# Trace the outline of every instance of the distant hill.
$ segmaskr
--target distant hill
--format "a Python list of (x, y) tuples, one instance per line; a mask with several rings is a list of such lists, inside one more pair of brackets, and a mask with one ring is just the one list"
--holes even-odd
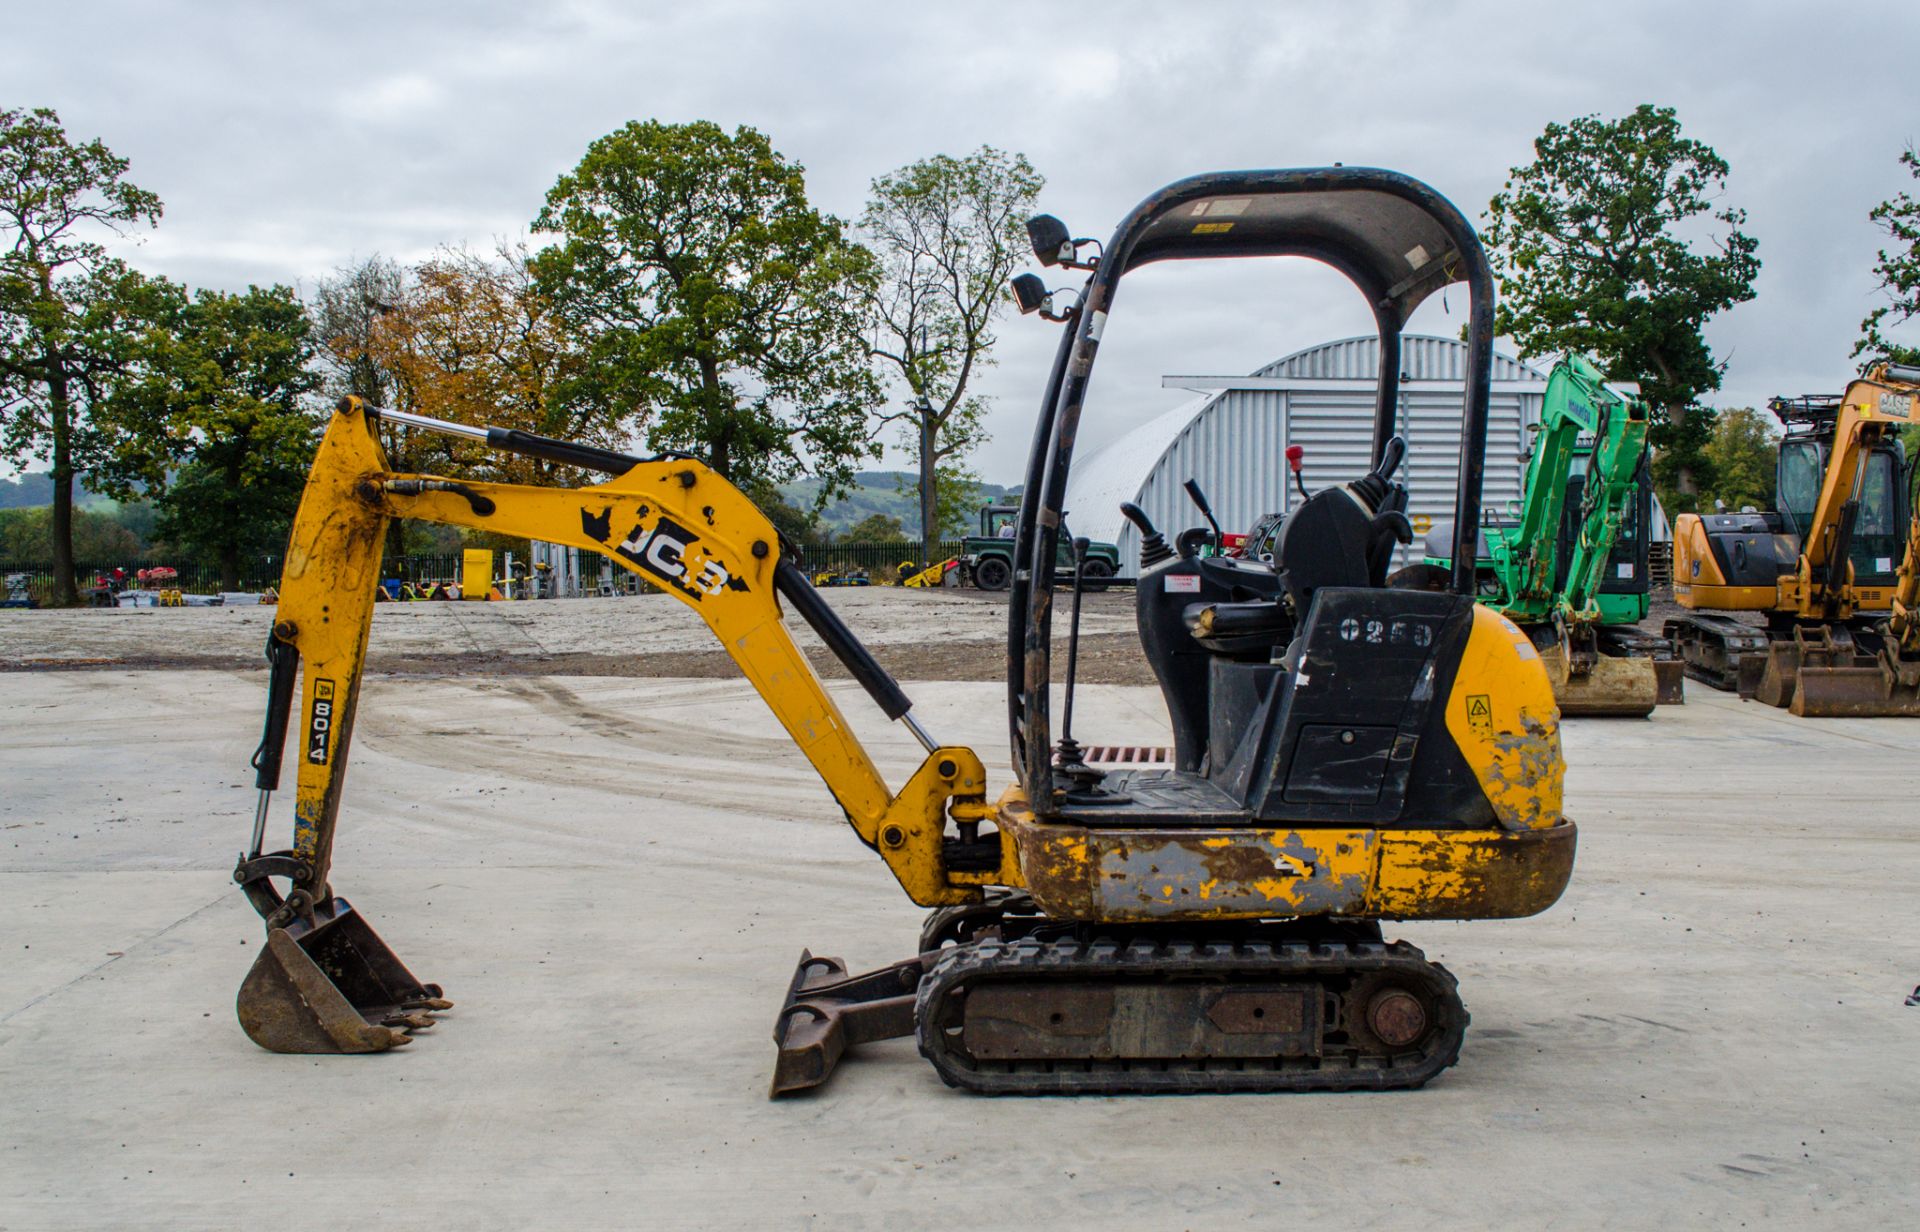
[[(915, 473), (900, 471), (878, 472), (862, 472), (856, 475), (856, 487), (848, 495), (826, 507), (821, 514), (821, 522), (838, 534), (869, 516), (879, 514), (899, 519), (910, 538), (919, 534), (918, 500)], [(804, 511), (810, 509), (820, 489), (819, 480), (805, 479), (781, 486), (779, 492), (788, 503)], [(976, 488), (978, 495), (976, 505), (990, 503), (1017, 503), (1017, 496), (1009, 499), (1013, 489), (990, 483), (979, 483)]]
[[(53, 485), (49, 472), (36, 471), (24, 473), (13, 479), (0, 478), (0, 509), (42, 507), (53, 503)], [(89, 491), (82, 480), (76, 491), (76, 504), (87, 506), (110, 502), (108, 498)]]

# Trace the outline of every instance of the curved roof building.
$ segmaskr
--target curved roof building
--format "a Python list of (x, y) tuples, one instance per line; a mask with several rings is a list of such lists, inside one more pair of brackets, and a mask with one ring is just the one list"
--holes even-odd
[[(1119, 543), (1123, 575), (1138, 567), (1138, 532), (1118, 513), (1121, 502), (1137, 503), (1167, 536), (1203, 521), (1181, 487), (1186, 478), (1197, 479), (1226, 531), (1241, 533), (1267, 512), (1287, 512), (1299, 498), (1291, 489), (1284, 454), (1290, 444), (1302, 445), (1308, 491), (1356, 479), (1370, 468), (1378, 341), (1370, 335), (1329, 342), (1293, 353), (1242, 377), (1166, 376), (1163, 385), (1196, 391), (1196, 396), (1137, 427), (1101, 449), (1077, 459), (1065, 507), (1072, 534)], [(1408, 485), (1417, 540), (1400, 558), (1408, 561), (1432, 521), (1452, 518), (1466, 346), (1456, 339), (1408, 334), (1403, 339), (1399, 432), (1408, 440), (1409, 456), (1397, 478)], [(1529, 424), (1538, 423), (1547, 375), (1496, 350), (1490, 398), (1483, 508), (1497, 518), (1520, 496)]]

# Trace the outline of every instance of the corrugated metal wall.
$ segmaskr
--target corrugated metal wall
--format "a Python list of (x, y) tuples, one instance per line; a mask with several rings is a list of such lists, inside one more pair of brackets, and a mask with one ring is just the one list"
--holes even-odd
[[(1167, 536), (1202, 521), (1181, 487), (1187, 477), (1198, 479), (1224, 529), (1243, 532), (1267, 512), (1288, 512), (1299, 499), (1290, 489), (1283, 454), (1290, 443), (1303, 446), (1308, 491), (1354, 480), (1370, 469), (1373, 396), (1368, 390), (1302, 388), (1261, 390), (1228, 389), (1209, 399), (1147, 474), (1135, 500)], [(1410, 451), (1398, 477), (1409, 487), (1410, 515), (1421, 532), (1433, 521), (1451, 520), (1459, 455), (1461, 386), (1411, 386), (1402, 396), (1402, 430)], [(1525, 424), (1538, 422), (1545, 378), (1509, 357), (1496, 354), (1495, 381), (1538, 384), (1538, 391), (1500, 389), (1491, 393), (1483, 506), (1497, 512), (1519, 497), (1525, 469), (1519, 458), (1526, 436)], [(1255, 375), (1313, 380), (1374, 380), (1378, 342), (1366, 337), (1327, 344), (1274, 363)], [(1466, 347), (1453, 339), (1406, 338), (1404, 370), (1412, 381), (1458, 381)], [(1118, 536), (1124, 573), (1137, 569), (1138, 534), (1124, 522)], [(1419, 538), (1399, 555), (1401, 565), (1417, 558)]]

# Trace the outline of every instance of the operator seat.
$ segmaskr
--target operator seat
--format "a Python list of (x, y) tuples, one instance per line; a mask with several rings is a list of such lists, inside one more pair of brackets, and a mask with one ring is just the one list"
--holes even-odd
[(1296, 621), (1309, 611), (1314, 592), (1324, 586), (1361, 588), (1385, 586), (1394, 546), (1412, 542), (1412, 526), (1406, 514), (1408, 490), (1391, 479), (1406, 454), (1406, 443), (1401, 436), (1390, 438), (1375, 469), (1353, 484), (1322, 489), (1288, 514), (1274, 540), (1273, 563), (1290, 604), (1275, 599), (1241, 603), (1198, 603), (1184, 610), (1185, 620), (1194, 639), (1212, 652), (1238, 658), (1270, 656), (1273, 648), (1294, 635)]

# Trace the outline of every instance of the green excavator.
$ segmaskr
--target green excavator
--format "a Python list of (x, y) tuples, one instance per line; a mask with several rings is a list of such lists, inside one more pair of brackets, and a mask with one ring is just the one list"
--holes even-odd
[[(1536, 442), (1529, 456), (1523, 495), (1511, 524), (1483, 526), (1478, 556), (1484, 602), (1522, 627), (1540, 650), (1562, 715), (1649, 715), (1657, 704), (1682, 701), (1682, 666), (1666, 641), (1635, 627), (1648, 611), (1646, 552), (1650, 507), (1645, 468), (1648, 415), (1645, 404), (1607, 386), (1602, 373), (1584, 357), (1570, 356), (1556, 365), (1549, 376)], [(1453, 528), (1438, 525), (1428, 539), (1427, 564), (1449, 568)]]

